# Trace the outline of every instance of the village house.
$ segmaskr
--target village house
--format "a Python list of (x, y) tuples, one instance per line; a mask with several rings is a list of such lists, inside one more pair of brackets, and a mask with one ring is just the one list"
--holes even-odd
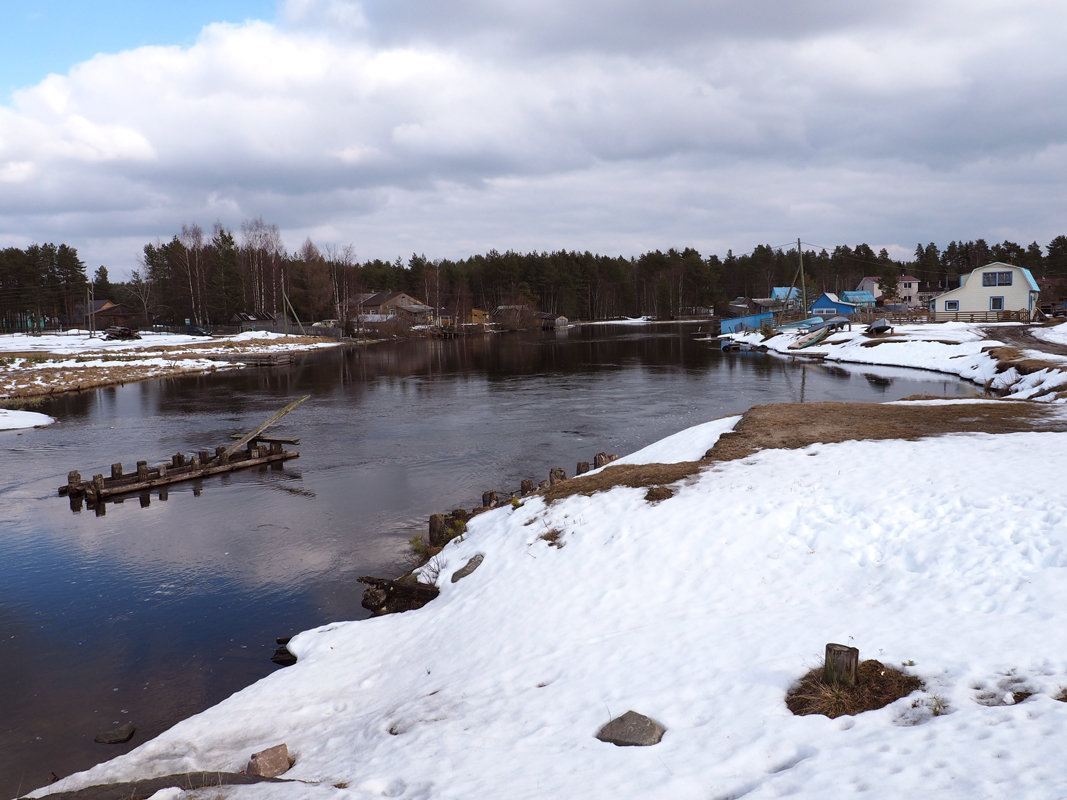
[(860, 308), (856, 304), (843, 301), (834, 293), (824, 292), (813, 302), (810, 312), (813, 315), (830, 316), (854, 316)]
[(145, 323), (145, 315), (121, 303), (117, 303), (106, 299), (92, 301), (87, 305), (83, 303), (74, 306), (73, 323), (86, 329), (103, 330), (109, 327), (128, 327), (135, 328)]
[(919, 298), (919, 279), (913, 276), (904, 274), (900, 276), (897, 282), (897, 296), (902, 304), (903, 303), (910, 309), (917, 308), (921, 306)]
[(434, 313), (433, 308), (404, 292), (376, 292), (361, 294), (349, 300), (348, 309), (350, 316), (358, 315), (363, 322), (384, 322), (392, 318), (399, 318), (411, 324), (432, 324)]
[(857, 290), (855, 291), (843, 291), (840, 296), (841, 301), (855, 305), (858, 309), (873, 309), (876, 304), (876, 297), (872, 292), (864, 290)]
[(935, 321), (959, 319), (961, 315), (981, 314), (985, 318), (997, 318), (1005, 312), (1018, 312), (1027, 320), (1032, 319), (1038, 307), (1039, 287), (1031, 272), (1025, 268), (1001, 262), (993, 262), (962, 276), (960, 287), (944, 293), (933, 299), (932, 305)]

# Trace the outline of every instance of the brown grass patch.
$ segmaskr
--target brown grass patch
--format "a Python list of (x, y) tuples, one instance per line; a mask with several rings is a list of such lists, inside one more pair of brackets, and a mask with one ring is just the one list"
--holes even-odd
[(823, 669), (821, 665), (805, 674), (786, 694), (786, 705), (794, 715), (818, 714), (833, 718), (879, 709), (922, 688), (922, 683), (918, 677), (905, 674), (899, 670), (872, 659), (861, 662), (858, 666), (856, 686), (832, 686), (823, 682)]
[(674, 490), (669, 487), (660, 485), (656, 485), (649, 488), (645, 495), (644, 499), (648, 502), (659, 502), (671, 498), (674, 494)]
[(1064, 364), (1060, 362), (1055, 362), (1037, 358), (1026, 357), (1021, 349), (1014, 347), (1003, 346), (1005, 347), (991, 347), (983, 350), (998, 361), (997, 372), (1004, 372), (1013, 367), (1022, 375), (1032, 374), (1044, 370), (1055, 370), (1064, 368)]
[(674, 464), (610, 465), (598, 472), (575, 477), (555, 484), (543, 492), (546, 502), (550, 502), (577, 494), (589, 495), (621, 486), (627, 486), (633, 488), (644, 488), (676, 482), (698, 472), (701, 466), (701, 462), (682, 462)]
[(684, 480), (714, 462), (744, 458), (765, 449), (798, 449), (817, 443), (832, 443), (854, 440), (896, 439), (911, 440), (951, 433), (1009, 433), (1031, 431), (1067, 431), (1067, 421), (1056, 416), (1055, 408), (1045, 403), (1010, 402), (992, 399), (979, 403), (936, 405), (900, 405), (828, 402), (799, 404), (791, 403), (756, 406), (745, 413), (733, 432), (724, 434), (700, 461), (667, 464), (609, 465), (599, 472), (575, 477), (556, 484), (542, 493), (548, 503), (577, 494), (589, 495), (621, 486), (651, 489)]
[(565, 545), (561, 540), (563, 533), (557, 529), (553, 529), (541, 534), (538, 538), (543, 541), (544, 541), (550, 546), (561, 548)]
[(828, 402), (804, 404), (779, 404), (756, 406), (749, 410), (731, 433), (724, 434), (706, 454), (705, 459), (719, 461), (743, 458), (764, 449), (797, 449), (817, 443), (830, 443), (854, 440), (896, 439), (911, 440), (950, 433), (972, 432), (1005, 433), (1038, 430), (1067, 431), (1067, 421), (1057, 419), (1048, 405), (990, 400), (984, 403), (936, 405), (900, 405)]

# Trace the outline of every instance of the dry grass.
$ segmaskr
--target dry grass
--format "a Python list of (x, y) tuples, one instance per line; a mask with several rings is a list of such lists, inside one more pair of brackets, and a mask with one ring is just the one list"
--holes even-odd
[(937, 405), (895, 405), (860, 403), (793, 403), (756, 406), (745, 413), (733, 432), (724, 434), (700, 461), (667, 464), (609, 465), (599, 472), (575, 477), (556, 484), (542, 493), (548, 503), (578, 494), (587, 496), (621, 486), (650, 489), (654, 496), (645, 498), (654, 502), (669, 485), (693, 476), (712, 463), (744, 458), (766, 449), (798, 449), (817, 443), (830, 443), (854, 440), (898, 439), (911, 440), (951, 433), (1008, 433), (1028, 431), (1067, 431), (1067, 421), (1056, 415), (1054, 408), (1046, 404), (991, 400), (981, 403)]
[(919, 677), (907, 675), (894, 667), (889, 667), (876, 660), (867, 660), (859, 663), (856, 686), (830, 686), (823, 681), (823, 669), (821, 665), (805, 674), (786, 695), (786, 704), (790, 711), (796, 715), (820, 714), (832, 718), (860, 713), (881, 708), (923, 687)]
[(984, 351), (998, 361), (997, 372), (1003, 372), (1010, 368), (1014, 368), (1022, 375), (1032, 374), (1044, 370), (1054, 370), (1063, 368), (1063, 361), (1057, 362), (1025, 356), (1022, 350), (1014, 347), (991, 347)]

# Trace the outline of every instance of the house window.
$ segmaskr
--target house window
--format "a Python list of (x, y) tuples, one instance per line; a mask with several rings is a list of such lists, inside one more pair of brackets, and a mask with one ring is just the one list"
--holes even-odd
[(951, 300), (949, 301), (945, 301), (945, 311), (959, 311), (959, 300)]
[(991, 271), (982, 273), (982, 286), (1008, 286), (1012, 285), (1012, 271)]
[(1004, 296), (995, 296), (990, 298), (990, 311), (1002, 311), (1004, 308)]

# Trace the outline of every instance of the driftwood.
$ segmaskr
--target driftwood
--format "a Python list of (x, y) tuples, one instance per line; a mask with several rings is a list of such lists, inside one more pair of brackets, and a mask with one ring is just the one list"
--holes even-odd
[(163, 789), (174, 787), (186, 790), (210, 788), (226, 785), (245, 785), (264, 782), (292, 782), (285, 779), (271, 778), (240, 773), (212, 772), (190, 772), (130, 782), (99, 785), (47, 795), (54, 800), (145, 800)]

